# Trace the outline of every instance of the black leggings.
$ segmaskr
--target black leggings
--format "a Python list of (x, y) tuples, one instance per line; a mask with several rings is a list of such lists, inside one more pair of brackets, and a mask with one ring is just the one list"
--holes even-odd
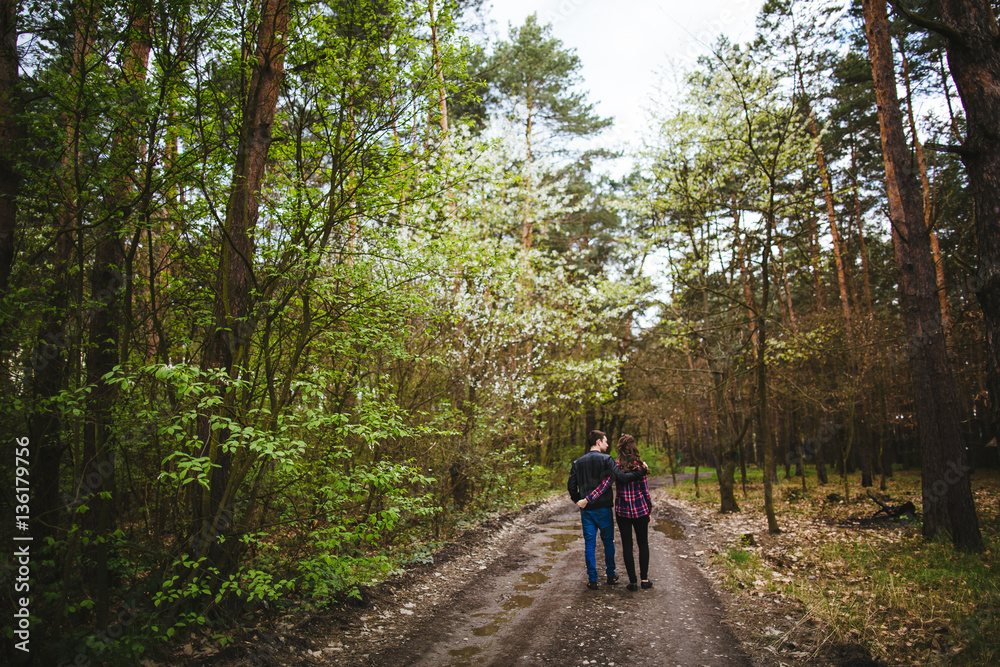
[(648, 543), (648, 526), (650, 518), (648, 515), (634, 519), (618, 516), (616, 518), (622, 543), (622, 556), (628, 575), (630, 583), (637, 583), (633, 554), (632, 530), (634, 529), (639, 555), (640, 576), (643, 581), (648, 579), (649, 550)]

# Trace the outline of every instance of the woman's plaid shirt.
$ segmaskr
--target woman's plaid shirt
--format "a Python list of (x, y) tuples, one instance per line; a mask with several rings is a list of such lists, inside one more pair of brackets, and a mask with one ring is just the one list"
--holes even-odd
[[(638, 480), (618, 485), (615, 504), (615, 512), (617, 516), (633, 519), (649, 515), (651, 511), (651, 502), (645, 475)], [(601, 496), (611, 483), (611, 476), (604, 479), (587, 497), (588, 503)]]

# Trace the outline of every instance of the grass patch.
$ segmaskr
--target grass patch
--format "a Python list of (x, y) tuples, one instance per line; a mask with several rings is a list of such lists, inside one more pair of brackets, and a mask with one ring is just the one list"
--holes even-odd
[[(827, 485), (819, 485), (811, 468), (807, 470), (807, 490), (802, 492), (800, 478), (780, 479), (774, 486), (775, 508), (781, 535), (757, 534), (761, 547), (725, 546), (715, 557), (730, 588), (775, 591), (800, 600), (808, 613), (828, 626), (831, 641), (858, 642), (868, 647), (875, 656), (891, 664), (972, 666), (1000, 664), (1000, 511), (1000, 472), (980, 471), (972, 476), (977, 512), (986, 547), (982, 554), (958, 553), (947, 540), (926, 541), (921, 537), (919, 515), (916, 521), (890, 521), (874, 526), (861, 526), (857, 520), (872, 515), (879, 508), (864, 494), (858, 474), (848, 476), (848, 496), (845, 500), (843, 480), (833, 475)], [(879, 497), (892, 505), (911, 500), (921, 510), (920, 475), (916, 470), (897, 472)], [(735, 493), (742, 509), (741, 518), (763, 515), (762, 471), (748, 470), (747, 495), (743, 494), (738, 470)], [(700, 497), (696, 497), (693, 480), (686, 480), (667, 493), (716, 510), (720, 499), (716, 481), (700, 483)], [(721, 522), (730, 519), (716, 514)]]

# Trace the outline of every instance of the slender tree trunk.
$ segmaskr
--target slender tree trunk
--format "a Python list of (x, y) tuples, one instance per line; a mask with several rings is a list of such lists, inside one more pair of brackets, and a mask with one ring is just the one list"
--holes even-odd
[(825, 312), (825, 302), (824, 277), (822, 267), (822, 261), (819, 244), (818, 233), (819, 224), (816, 216), (808, 214), (808, 233), (810, 256), (810, 261), (813, 280), (813, 284), (814, 306), (817, 313)]
[(527, 116), (525, 133), (527, 157), (524, 167), (523, 178), (524, 200), (523, 204), (521, 238), (523, 249), (528, 250), (533, 246), (533, 226), (531, 218), (531, 199), (533, 184), (531, 180), (531, 175), (533, 159), (531, 136), (533, 125), (533, 101), (529, 91), (526, 101), (527, 107)]
[(446, 92), (442, 61), (438, 39), (438, 29), (434, 7), (434, 0), (428, 0), (428, 9), (430, 22), (432, 43), (432, 55), (438, 86), (438, 97), (440, 118), (439, 122), (442, 133), (442, 135), (446, 137), (448, 133), (448, 116)]
[[(108, 199), (112, 212), (98, 233), (91, 276), (91, 298), (97, 302), (91, 311), (86, 366), (87, 385), (92, 388), (87, 400), (89, 419), (84, 431), (84, 463), (80, 489), (86, 489), (89, 509), (83, 519), (100, 537), (109, 534), (114, 525), (115, 458), (110, 448), (113, 406), (117, 395), (116, 384), (110, 384), (104, 379), (120, 362), (120, 337), (125, 281), (122, 273), (125, 256), (123, 234), (132, 217), (130, 198), (135, 169), (123, 169)], [(132, 21), (128, 29), (121, 83), (127, 97), (141, 98), (139, 93), (129, 94), (131, 89), (137, 89), (145, 78), (150, 48), (150, 6), (140, 0), (132, 8)], [(121, 122), (114, 135), (111, 151), (113, 170), (135, 163), (137, 156), (142, 154), (138, 118), (129, 116), (134, 110), (122, 109)], [(95, 571), (97, 628), (107, 629), (110, 600), (107, 540), (101, 539), (95, 542)], [(101, 492), (110, 492), (110, 497), (106, 499)]]
[[(741, 445), (739, 451), (740, 453), (739, 462), (741, 477), (741, 486), (744, 500), (747, 500), (748, 496), (748, 491), (747, 486), (748, 482), (747, 463), (747, 449), (750, 445), (749, 443)], [(749, 425), (753, 419), (752, 417), (747, 417), (747, 424)]]
[[(215, 327), (206, 356), (206, 366), (226, 370), (232, 377), (236, 376), (248, 353), (254, 322), (251, 312), (254, 250), (250, 236), (257, 223), (259, 211), (258, 194), (263, 180), (283, 68), (289, 17), (289, 0), (265, 0), (262, 7), (254, 63), (246, 97), (243, 103), (242, 125), (223, 231), (213, 314)], [(201, 555), (209, 555), (209, 562), (216, 565), (222, 554), (214, 548), (218, 542), (212, 526), (228, 522), (232, 515), (232, 504), (240, 479), (233, 476), (233, 454), (222, 447), (229, 432), (211, 429), (207, 413), (199, 421), (199, 435), (203, 445), (201, 456), (208, 456), (213, 463), (210, 488), (202, 493), (194, 508), (194, 518), (200, 532)], [(223, 412), (232, 410), (236, 399), (232, 391), (219, 387), (224, 396)]]
[(855, 437), (856, 423), (856, 402), (853, 396), (849, 400), (849, 405), (847, 423), (847, 433), (844, 441), (841, 446), (840, 453), (840, 470), (844, 493), (844, 502), (850, 502), (850, 496), (849, 472), (853, 466), (850, 457), (853, 447)]
[[(922, 459), (923, 535), (929, 539), (941, 532), (949, 534), (957, 548), (979, 552), (983, 548), (960, 431), (958, 409), (937, 298), (935, 272), (919, 193), (908, 154), (897, 96), (885, 0), (863, 0), (863, 9), (878, 106), (894, 251), (899, 269), (900, 304), (908, 336), (914, 400)], [(997, 242), (995, 258), (1000, 259), (1000, 183), (1000, 152), (995, 145), (982, 156), (984, 167), (995, 164), (993, 191), (988, 195), (995, 203), (989, 236)], [(995, 112), (1000, 109), (1000, 85), (991, 92), (998, 103), (991, 109), (990, 136), (995, 136)], [(973, 167), (967, 162), (977, 204), (977, 219), (981, 212), (978, 197), (982, 194)], [(946, 21), (957, 23), (947, 14), (958, 6), (972, 7), (972, 3), (943, 1)], [(969, 120), (969, 140), (975, 145), (973, 126), (979, 121), (966, 103)], [(992, 18), (989, 44), (981, 44), (982, 49), (993, 48), (997, 38), (997, 24)], [(1000, 261), (995, 266), (996, 303), (1000, 307)], [(980, 240), (980, 252), (989, 257), (990, 248)], [(988, 2), (978, 7), (992, 17)], [(1000, 75), (1000, 56), (993, 71)], [(952, 70), (960, 69), (953, 60)], [(992, 312), (1000, 316), (1000, 308)]]
[(814, 153), (819, 171), (825, 201), (828, 220), (832, 241), (832, 247), (835, 261), (841, 305), (849, 347), (853, 348), (854, 340), (850, 302), (848, 294), (846, 275), (845, 260), (846, 250), (838, 228), (831, 181), (819, 140), (819, 135), (814, 116), (810, 113), (809, 122), (810, 130), (814, 139)]
[(733, 434), (730, 429), (731, 420), (727, 406), (726, 392), (728, 381), (728, 361), (725, 361), (725, 370), (715, 370), (712, 374), (714, 383), (716, 416), (716, 430), (719, 453), (719, 462), (717, 466), (717, 474), (720, 491), (720, 513), (736, 512), (740, 510), (734, 491), (735, 482), (734, 477), (738, 455), (739, 439), (734, 439)]
[(14, 0), (0, 0), (0, 298), (5, 294), (15, 255), (17, 212), (17, 197), (19, 189), (19, 175), (16, 168), (16, 143), (20, 133), (16, 113), (19, 106), (17, 102), (18, 70), (20, 62), (17, 47), (17, 11), (20, 3)]
[(923, 145), (919, 138), (913, 108), (913, 102), (907, 56), (905, 52), (903, 41), (899, 39), (899, 44), (906, 97), (907, 116), (921, 184), (923, 212), (935, 268), (935, 273), (942, 324), (950, 348), (951, 324), (950, 312), (948, 301), (943, 259), (941, 254), (938, 236), (935, 229), (936, 219), (933, 201), (933, 196), (928, 167)]
[(769, 297), (770, 279), (769, 271), (773, 226), (773, 197), (774, 189), (772, 183), (771, 192), (771, 201), (765, 219), (765, 240), (762, 252), (761, 287), (761, 304), (757, 313), (757, 332), (758, 340), (756, 362), (758, 417), (764, 450), (764, 502), (768, 525), (769, 533), (775, 534), (780, 532), (775, 513), (773, 498), (773, 481), (775, 474), (775, 464), (774, 449), (768, 416), (769, 394), (766, 365), (766, 348), (767, 344), (766, 309)]
[(871, 430), (867, 422), (866, 415), (863, 411), (858, 417), (858, 424), (857, 428), (858, 434), (858, 445), (859, 463), (862, 475), (861, 484), (861, 488), (868, 488), (873, 487)]
[(991, 410), (994, 433), (1000, 428), (1000, 136), (997, 132), (996, 120), (1000, 115), (1000, 32), (992, 3), (988, 0), (942, 0), (940, 4), (944, 24), (948, 27), (945, 33), (949, 66), (966, 113), (966, 136), (959, 153), (966, 168), (973, 197), (979, 257), (976, 293), (982, 307), (987, 343), (987, 384), (991, 399)]
[[(751, 278), (746, 261), (746, 256), (748, 252), (748, 242), (745, 235), (737, 251), (741, 283), (748, 320), (748, 326), (753, 345), (751, 349), (755, 349), (758, 343), (757, 338), (757, 320), (756, 316), (757, 308), (753, 288), (751, 284)], [(734, 224), (734, 238), (740, 239), (740, 213), (735, 204), (735, 195), (733, 199), (732, 213)]]
[(863, 218), (861, 208), (860, 188), (857, 179), (856, 152), (852, 141), (851, 151), (852, 175), (853, 216), (856, 230), (862, 269), (863, 289), (868, 316), (871, 316), (873, 303), (871, 285), (867, 244), (864, 234)]
[[(55, 214), (52, 269), (53, 283), (50, 293), (49, 310), (39, 330), (37, 346), (32, 355), (32, 368), (27, 381), (31, 394), (37, 397), (53, 397), (66, 388), (67, 376), (72, 372), (70, 360), (77, 324), (69, 314), (72, 293), (83, 288), (73, 282), (73, 268), (83, 260), (74, 256), (78, 250), (79, 207), (75, 184), (79, 147), (76, 132), (78, 108), (63, 113), (64, 150), (58, 169), (57, 181), (62, 189), (61, 200)], [(32, 509), (36, 523), (33, 536), (43, 539), (55, 533), (55, 514), (62, 504), (59, 497), (59, 485), (61, 462), (66, 449), (62, 434), (65, 425), (59, 411), (50, 407), (34, 409), (28, 421), (29, 437), (34, 448)], [(86, 62), (89, 55), (92, 19), (81, 7), (74, 6), (69, 28), (73, 34), (72, 60), (69, 65), (69, 79), (76, 90), (82, 90), (87, 76)]]
[(788, 275), (784, 259), (783, 244), (779, 242), (778, 246), (782, 283), (784, 294), (783, 294), (786, 305), (785, 309), (789, 324), (789, 329), (796, 334), (798, 330)]
[(675, 490), (677, 486), (676, 471), (676, 450), (669, 432), (669, 425), (665, 419), (663, 423), (664, 431), (664, 435), (667, 451), (670, 461), (670, 471), (672, 479), (672, 485)]

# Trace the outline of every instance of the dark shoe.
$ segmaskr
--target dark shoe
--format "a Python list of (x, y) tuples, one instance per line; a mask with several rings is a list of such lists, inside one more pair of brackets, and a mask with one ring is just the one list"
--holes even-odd
[(649, 589), (653, 587), (652, 583), (650, 581), (646, 580), (641, 582), (641, 588), (645, 589)]
[(616, 573), (615, 575), (610, 575), (607, 577), (607, 581), (608, 585), (614, 585), (618, 583), (619, 581), (619, 577)]
[(597, 581), (589, 581), (587, 585), (588, 589), (596, 590), (600, 587), (599, 586)]
[(631, 583), (630, 583), (626, 586), (627, 590), (632, 591), (637, 591), (639, 588), (637, 584), (633, 582)]

